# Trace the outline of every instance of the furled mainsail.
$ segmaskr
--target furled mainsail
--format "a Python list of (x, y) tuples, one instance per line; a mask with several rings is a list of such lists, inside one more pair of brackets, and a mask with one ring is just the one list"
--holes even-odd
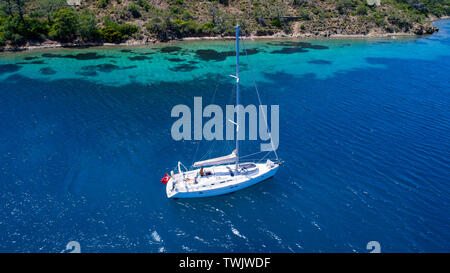
[(218, 165), (223, 164), (236, 162), (237, 158), (235, 151), (232, 152), (232, 153), (226, 156), (219, 157), (206, 160), (202, 161), (195, 162), (193, 166), (194, 167), (201, 167), (205, 166)]

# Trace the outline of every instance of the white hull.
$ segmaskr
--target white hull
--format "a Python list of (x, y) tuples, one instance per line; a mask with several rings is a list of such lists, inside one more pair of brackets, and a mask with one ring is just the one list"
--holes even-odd
[(198, 175), (199, 170), (196, 170), (174, 175), (168, 182), (166, 185), (167, 198), (192, 198), (216, 196), (226, 194), (240, 190), (248, 187), (265, 180), (275, 175), (278, 170), (279, 165), (272, 162), (256, 164), (250, 163), (243, 163), (239, 166), (243, 166), (251, 164), (256, 167), (241, 170), (238, 172), (233, 171), (236, 165), (215, 166), (204, 170), (211, 173), (210, 175), (202, 177)]

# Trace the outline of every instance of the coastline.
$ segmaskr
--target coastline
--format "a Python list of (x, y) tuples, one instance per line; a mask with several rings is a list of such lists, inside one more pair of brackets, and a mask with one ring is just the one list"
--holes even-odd
[[(17, 52), (31, 50), (67, 48), (105, 47), (116, 47), (141, 46), (158, 45), (192, 41), (234, 40), (235, 36), (205, 36), (203, 37), (185, 37), (164, 42), (156, 40), (149, 41), (133, 40), (121, 43), (72, 43), (66, 44), (48, 40), (40, 43), (32, 44), (16, 48), (1, 48), (0, 52)], [(302, 34), (294, 34), (276, 33), (272, 35), (258, 36), (243, 36), (242, 39), (248, 40), (289, 39), (321, 40), (326, 39), (376, 39), (384, 38), (385, 39), (394, 39), (404, 37), (419, 37), (432, 35), (434, 33), (428, 34), (423, 34), (419, 35), (411, 32), (400, 32), (396, 33), (380, 33), (358, 34), (342, 34), (320, 35), (316, 35), (312, 33)], [(444, 16), (439, 18), (431, 18), (430, 22), (433, 22), (443, 20), (449, 20), (450, 16)]]
[[(91, 47), (125, 47), (158, 45), (171, 44), (181, 42), (206, 41), (217, 41), (234, 40), (236, 37), (228, 36), (206, 36), (204, 37), (186, 37), (165, 42), (157, 41), (146, 42), (142, 41), (129, 41), (121, 43), (87, 43), (79, 44), (75, 43), (67, 44), (60, 43), (53, 41), (46, 41), (39, 43), (23, 46), (16, 48), (8, 48), (0, 49), (0, 52), (17, 52), (46, 49), (71, 48), (77, 49)], [(400, 37), (420, 37), (432, 34), (417, 35), (413, 33), (392, 33), (374, 34), (360, 35), (356, 34), (352, 35), (342, 34), (335, 34), (327, 36), (317, 36), (312, 34), (296, 35), (277, 34), (272, 35), (260, 36), (252, 36), (242, 37), (242, 39), (249, 40), (257, 40), (298, 39), (311, 40), (334, 39), (377, 39), (381, 38), (394, 39)]]

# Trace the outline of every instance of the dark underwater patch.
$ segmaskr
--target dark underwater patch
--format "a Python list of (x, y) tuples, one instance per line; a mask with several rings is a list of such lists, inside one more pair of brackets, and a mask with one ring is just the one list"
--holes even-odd
[(120, 70), (124, 70), (136, 68), (138, 67), (136, 65), (132, 65), (132, 66), (121, 67)]
[(75, 73), (78, 75), (87, 76), (98, 76), (98, 73), (95, 71), (80, 71)]
[(35, 64), (45, 64), (45, 62), (41, 60), (37, 60), (39, 61), (27, 62), (21, 62), (15, 63), (19, 65)]
[(41, 74), (46, 75), (52, 75), (57, 73), (57, 71), (56, 71), (50, 67), (46, 67), (42, 68), (39, 70)]
[(143, 52), (141, 53), (137, 53), (137, 54), (142, 56), (151, 55), (155, 54), (155, 52)]
[(37, 60), (39, 61), (35, 61), (28, 63), (31, 64), (44, 64), (46, 63), (42, 60)]
[(327, 65), (331, 65), (332, 63), (331, 61), (318, 59), (319, 60), (311, 60), (306, 63), (312, 64)]
[(247, 55), (253, 55), (258, 53), (262, 51), (262, 50), (256, 48), (252, 48), (250, 49), (246, 49), (244, 53), (246, 52)]
[(121, 50), (119, 51), (121, 52), (126, 53), (130, 53), (133, 51), (130, 49), (123, 49)]
[(97, 52), (90, 52), (86, 53), (81, 53), (73, 55), (74, 54), (70, 54), (62, 55), (64, 54), (46, 53), (45, 53), (40, 56), (47, 58), (69, 58), (79, 60), (92, 60), (106, 58), (110, 58), (110, 56), (101, 55), (96, 53)]
[[(236, 56), (236, 52), (234, 51), (225, 51), (221, 52), (211, 49), (200, 49), (195, 51), (196, 57), (204, 61), (222, 61), (226, 59), (228, 57)], [(258, 53), (262, 51), (261, 50), (254, 48), (250, 49), (246, 50), (247, 55), (253, 55)], [(242, 52), (239, 54), (244, 55), (245, 53), (246, 52)]]
[(26, 57), (23, 59), (28, 61), (31, 60), (37, 59), (40, 57), (33, 56), (35, 57), (32, 56), (28, 56), (30, 57)]
[(160, 52), (163, 53), (170, 53), (179, 51), (183, 48), (176, 46), (166, 46), (168, 47), (164, 47), (160, 49)]
[(64, 55), (51, 53), (45, 53), (41, 55), (42, 57), (49, 58), (64, 58)]
[(83, 66), (81, 69), (85, 71), (103, 72), (108, 73), (117, 70), (122, 70), (135, 68), (137, 67), (136, 65), (124, 67), (122, 67), (112, 64), (104, 63), (106, 64), (93, 65), (87, 66)]
[(13, 64), (2, 64), (4, 65), (0, 65), (0, 75), (7, 73), (11, 73), (16, 72), (22, 68), (22, 66), (21, 65)]
[(94, 52), (89, 52), (91, 53), (81, 53), (74, 55), (74, 58), (78, 60), (93, 60), (97, 59), (108, 58), (108, 57), (104, 55), (100, 55)]
[(267, 43), (267, 44), (275, 46), (292, 47), (299, 47), (309, 49), (316, 49), (320, 50), (329, 49), (329, 47), (328, 46), (320, 45), (316, 45), (306, 42), (285, 41), (280, 41), (282, 42), (271, 42)]
[(182, 62), (186, 60), (179, 58), (178, 58), (168, 58), (167, 60), (171, 62)]
[(271, 51), (271, 54), (288, 54), (301, 53), (308, 52), (308, 51), (301, 47), (285, 47), (279, 50), (277, 50)]
[[(241, 70), (246, 68), (249, 66), (245, 63), (241, 63), (240, 66)], [(228, 66), (230, 67), (236, 67), (236, 65), (235, 64), (231, 64), (231, 65)]]
[(215, 50), (211, 49), (200, 49), (195, 51), (196, 57), (204, 61), (222, 61), (226, 59), (227, 57), (232, 56), (234, 56), (231, 54), (235, 52), (226, 51), (224, 52), (219, 52)]
[(142, 56), (140, 55), (138, 56), (128, 57), (129, 60), (134, 61), (139, 61), (152, 59), (146, 56)]
[(180, 65), (173, 67), (169, 68), (169, 70), (177, 72), (188, 72), (198, 68), (199, 67), (189, 64), (180, 64)]
[(101, 64), (97, 65), (84, 66), (80, 69), (87, 71), (97, 71), (109, 73), (120, 68), (119, 66), (112, 64)]
[(306, 48), (320, 50), (325, 50), (330, 48), (328, 46), (320, 45), (315, 45), (311, 44), (308, 46), (303, 46), (303, 48)]

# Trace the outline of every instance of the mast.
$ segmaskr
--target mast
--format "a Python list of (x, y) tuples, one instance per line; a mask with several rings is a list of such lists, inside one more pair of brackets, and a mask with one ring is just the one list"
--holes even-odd
[(238, 137), (239, 125), (238, 121), (239, 115), (239, 106), (238, 108), (239, 102), (239, 30), (240, 26), (238, 25), (235, 27), (236, 31), (236, 117), (236, 124), (237, 122), (236, 129), (236, 171), (238, 171), (239, 157), (239, 142)]

